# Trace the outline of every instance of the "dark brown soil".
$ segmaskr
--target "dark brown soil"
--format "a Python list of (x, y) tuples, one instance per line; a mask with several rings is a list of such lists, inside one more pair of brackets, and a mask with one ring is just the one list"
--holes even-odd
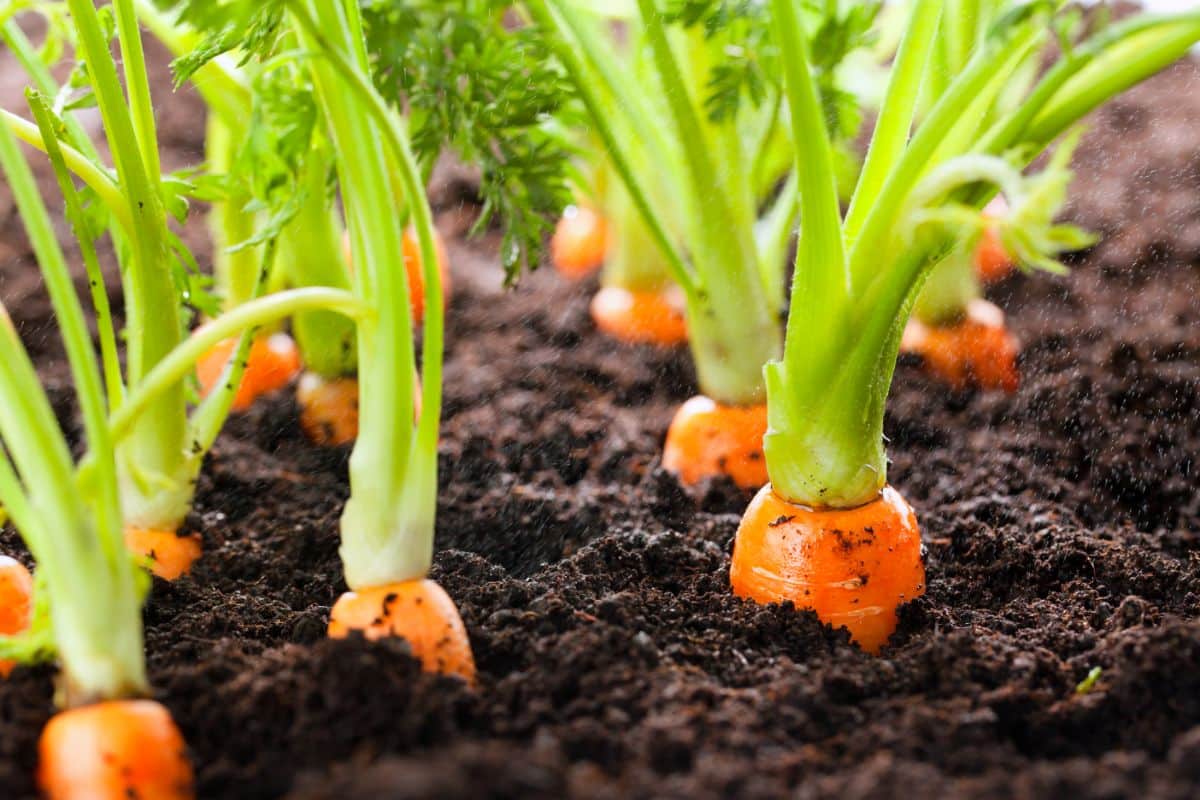
[[(693, 500), (658, 468), (658, 449), (673, 409), (696, 389), (685, 352), (619, 348), (596, 333), (586, 311), (591, 285), (567, 286), (546, 270), (504, 295), (489, 244), (463, 244), (462, 186), (442, 186), (440, 223), (451, 238), (457, 292), (452, 300), (435, 576), (460, 604), (480, 668), (479, 689), (419, 673), (404, 644), (325, 640), (327, 609), (341, 590), (336, 521), (346, 493), (346, 452), (316, 450), (298, 433), (294, 403), (281, 394), (231, 422), (206, 467), (192, 524), (204, 536), (205, 554), (189, 579), (155, 585), (146, 613), (151, 680), (189, 738), (204, 798), (645, 797), (992, 797), (1189, 798), (1200, 792), (1200, 480), (1200, 69), (1179, 66), (1099, 113), (1078, 159), (1080, 177), (1071, 216), (1108, 236), (1066, 279), (1018, 275), (993, 292), (1025, 344), (1022, 387), (1015, 395), (946, 392), (906, 361), (898, 371), (888, 418), (893, 483), (917, 506), (928, 551), (928, 594), (906, 609), (900, 634), (881, 658), (867, 657), (808, 613), (741, 602), (727, 590), (729, 544), (747, 497), (722, 485)], [(39, 285), (6, 196), (0, 200), (0, 288), (65, 412), (71, 408)], [(20, 669), (0, 690), (0, 795), (30, 797), (36, 735), (51, 709), (52, 671)], [(162, 106), (173, 163), (197, 159), (199, 109), (186, 97)], [(1097, 666), (1103, 671), (1090, 692), (1075, 687)], [(11, 530), (0, 546), (21, 553)]]

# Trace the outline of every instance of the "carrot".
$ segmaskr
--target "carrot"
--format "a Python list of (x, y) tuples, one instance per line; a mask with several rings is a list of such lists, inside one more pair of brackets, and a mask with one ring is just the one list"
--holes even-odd
[[(328, 379), (311, 372), (306, 372), (301, 378), (297, 386), (296, 396), (300, 407), (300, 424), (305, 433), (314, 443), (325, 446), (337, 446), (354, 442), (358, 436), (359, 424), (359, 388), (357, 378), (345, 377)], [(419, 419), (420, 409), (419, 377), (417, 380), (418, 390), (414, 396), (415, 412)]]
[[(258, 337), (252, 343), (244, 372), (233, 401), (232, 410), (243, 411), (249, 408), (258, 397), (286, 386), (299, 372), (301, 366), (299, 352), (293, 339), (285, 333), (276, 333)], [(222, 341), (212, 348), (197, 363), (197, 376), (201, 385), (201, 394), (206, 397), (216, 388), (227, 363), (237, 347), (237, 338), (231, 338)]]
[(635, 291), (610, 285), (601, 289), (591, 301), (591, 314), (598, 328), (615, 339), (629, 344), (640, 343), (671, 346), (687, 341), (687, 322), (685, 314), (685, 302), (678, 288), (672, 287), (662, 291)]
[(352, 631), (360, 631), (367, 638), (373, 640), (393, 636), (405, 638), (426, 671), (460, 676), (473, 684), (475, 679), (475, 665), (467, 633), (454, 603), (437, 583), (428, 579), (416, 579), (343, 594), (332, 608), (328, 634), (332, 638), (344, 638)]
[(595, 210), (587, 206), (570, 205), (566, 208), (558, 222), (550, 242), (551, 260), (558, 272), (568, 278), (577, 280), (588, 276), (603, 264), (608, 247), (608, 226), (603, 216)]
[(706, 396), (701, 395), (689, 399), (677, 412), (668, 431), (662, 459), (664, 468), (675, 474), (684, 486), (693, 486), (706, 478), (727, 474), (740, 488), (755, 489), (769, 482), (761, 441), (767, 430), (767, 411), (765, 403), (745, 407), (720, 404)]
[[(410, 305), (414, 321), (419, 324), (424, 319), (424, 285), (421, 266), (420, 250), (415, 228), (410, 224), (403, 230), (402, 241), (403, 256), (409, 288)], [(451, 289), (451, 283), (447, 251), (441, 235), (435, 230), (434, 241), (438, 266), (442, 284), (444, 302), (448, 302)], [(343, 253), (347, 264), (352, 264), (349, 230), (343, 235)]]
[(1010, 393), (1017, 390), (1020, 380), (1016, 361), (1020, 346), (1006, 327), (1003, 312), (991, 302), (975, 299), (968, 304), (966, 315), (962, 320), (946, 326), (928, 325), (913, 318), (906, 329), (901, 345), (902, 350), (919, 354), (930, 372), (958, 391), (975, 384), (984, 389), (1001, 389)]
[(165, 580), (172, 581), (189, 572), (192, 565), (202, 554), (202, 544), (198, 534), (180, 535), (175, 531), (150, 529), (126, 526), (124, 533), (126, 545), (132, 552), (146, 559), (148, 567), (153, 574)]
[(295, 395), (300, 406), (300, 423), (303, 430), (314, 443), (327, 446), (343, 445), (354, 442), (357, 437), (359, 416), (358, 395), (358, 382), (353, 376), (327, 379), (309, 371), (300, 378)]
[[(974, 253), (974, 262), (978, 278), (985, 283), (994, 283), (1004, 279), (1015, 269), (1015, 263), (1001, 241), (998, 228), (995, 224), (989, 224), (984, 229), (983, 235), (977, 244)], [(997, 195), (984, 209), (984, 215), (995, 220), (1008, 214), (1008, 207), (1003, 195)]]
[(877, 653), (897, 627), (897, 606), (923, 594), (926, 587), (919, 530), (914, 512), (898, 492), (886, 485), (875, 501), (850, 509), (815, 509), (787, 501), (776, 494), (771, 484), (765, 485), (751, 503), (736, 534), (730, 576), (735, 594), (762, 603), (792, 601), (797, 608), (812, 609), (824, 623), (849, 629), (852, 640), (868, 653)]
[[(33, 579), (28, 570), (19, 562), (7, 556), (0, 556), (0, 635), (12, 635), (20, 633), (28, 627), (32, 612)], [(0, 659), (0, 678), (7, 678), (15, 666), (15, 661)]]
[(188, 800), (194, 797), (194, 778), (183, 737), (166, 708), (153, 700), (110, 700), (63, 711), (55, 715), (44, 728), (39, 744), (38, 782), (43, 795), (50, 800)]

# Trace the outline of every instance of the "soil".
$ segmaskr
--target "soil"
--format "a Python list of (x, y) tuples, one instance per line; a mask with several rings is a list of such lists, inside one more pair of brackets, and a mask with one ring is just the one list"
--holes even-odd
[[(1099, 111), (1080, 151), (1070, 218), (1104, 234), (1104, 243), (1078, 259), (1070, 276), (1016, 275), (991, 292), (1024, 342), (1022, 387), (1015, 394), (949, 393), (905, 359), (898, 370), (887, 419), (892, 481), (917, 508), (928, 553), (928, 593), (905, 608), (899, 633), (881, 657), (866, 656), (809, 613), (732, 598), (727, 580), (732, 536), (748, 496), (725, 484), (689, 496), (659, 466), (658, 453), (673, 408), (697, 390), (686, 352), (619, 347), (595, 332), (586, 309), (594, 284), (567, 284), (545, 269), (504, 293), (491, 237), (470, 243), (461, 236), (474, 211), (469, 177), (450, 172), (435, 191), (440, 225), (450, 239), (456, 292), (451, 302), (435, 577), (459, 603), (479, 663), (479, 688), (420, 673), (403, 642), (330, 641), (323, 635), (329, 607), (343, 589), (337, 552), (337, 519), (347, 492), (347, 450), (317, 450), (298, 431), (294, 402), (282, 392), (232, 420), (206, 465), (190, 527), (202, 535), (206, 551), (189, 578), (155, 584), (145, 612), (148, 659), (156, 697), (169, 706), (190, 742), (204, 798), (558, 798), (1195, 797), (1200, 788), (1200, 480), (1200, 67), (1185, 62)], [(68, 385), (39, 281), (6, 191), (0, 197), (0, 289), (65, 419), (73, 419)], [(0, 688), (0, 785), (6, 798), (31, 798), (37, 734), (51, 710), (53, 670), (20, 668)], [(169, 165), (198, 162), (201, 108), (186, 94), (160, 106)], [(0, 100), (13, 109), (12, 64), (3, 62)], [(4, 531), (0, 549), (24, 554), (13, 531)], [(203, 228), (192, 224), (187, 237), (204, 257)], [(1076, 689), (1096, 667), (1101, 673), (1089, 691)]]

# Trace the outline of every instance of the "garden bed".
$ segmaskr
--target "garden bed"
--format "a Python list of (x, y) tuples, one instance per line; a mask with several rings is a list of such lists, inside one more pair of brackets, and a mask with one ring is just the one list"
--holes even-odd
[[(1080, 152), (1072, 218), (1107, 236), (1066, 278), (1017, 275), (992, 292), (1024, 343), (1023, 385), (1016, 394), (948, 393), (907, 360), (898, 371), (887, 417), (892, 480), (918, 510), (928, 551), (928, 593), (905, 610), (901, 630), (881, 659), (866, 656), (807, 612), (756, 606), (731, 597), (727, 578), (731, 539), (749, 496), (723, 484), (691, 497), (657, 466), (662, 438), (675, 407), (697, 390), (686, 353), (623, 348), (597, 335), (586, 309), (594, 285), (568, 285), (547, 269), (505, 294), (492, 240), (463, 241), (471, 213), (469, 184), (450, 179), (435, 194), (441, 230), (450, 237), (456, 291), (450, 305), (435, 577), (459, 604), (479, 665), (480, 687), (422, 674), (402, 643), (325, 639), (328, 608), (344, 587), (336, 548), (348, 450), (317, 450), (300, 434), (291, 397), (276, 395), (230, 423), (208, 460), (190, 526), (204, 537), (205, 553), (188, 579), (156, 583), (146, 614), (150, 678), (192, 747), (202, 798), (603, 797), (1192, 797), (1200, 790), (1200, 464), (1200, 70), (1182, 63), (1099, 112)], [(37, 274), (6, 192), (0, 203), (0, 292), (67, 416), (67, 377)], [(36, 737), (51, 710), (52, 669), (20, 669), (0, 689), (0, 785), (6, 798), (32, 797)], [(164, 104), (163, 135), (172, 167), (200, 160), (200, 105), (183, 94)], [(16, 535), (5, 529), (0, 550), (21, 554)], [(1089, 692), (1075, 689), (1096, 666), (1103, 671)], [(205, 252), (199, 225), (189, 242)]]

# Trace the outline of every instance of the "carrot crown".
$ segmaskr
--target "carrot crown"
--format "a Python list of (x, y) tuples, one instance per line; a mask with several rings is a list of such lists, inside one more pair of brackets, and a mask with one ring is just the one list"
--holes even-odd
[[(1029, 245), (1028, 258), (1053, 266), (1052, 253), (1083, 243), (1074, 230), (1053, 226), (1045, 209), (1051, 205), (1066, 165), (1058, 162), (1046, 177), (1025, 178), (1020, 172), (1055, 139), (1097, 105), (1182, 56), (1200, 37), (1200, 12), (1129, 19), (1076, 44), (1063, 39), (1064, 54), (1023, 99), (994, 120), (987, 117), (994, 98), (1012, 84), (1014, 73), (1054, 30), (1056, 2), (1014, 3), (981, 40), (955, 38), (967, 3), (917, 0), (912, 5), (865, 163), (845, 218), (841, 213), (835, 186), (830, 139), (820, 107), (810, 55), (812, 35), (791, 0), (771, 0), (771, 27), (779, 43), (799, 179), (802, 223), (783, 358), (765, 368), (770, 428), (763, 444), (774, 490), (791, 501), (814, 506), (853, 507), (873, 500), (887, 480), (882, 421), (901, 334), (924, 277), (954, 248), (963, 231), (997, 189), (1026, 201), (1013, 217), (1012, 239)], [(939, 49), (969, 53), (962, 70), (945, 87), (918, 124), (913, 120), (934, 52)]]

